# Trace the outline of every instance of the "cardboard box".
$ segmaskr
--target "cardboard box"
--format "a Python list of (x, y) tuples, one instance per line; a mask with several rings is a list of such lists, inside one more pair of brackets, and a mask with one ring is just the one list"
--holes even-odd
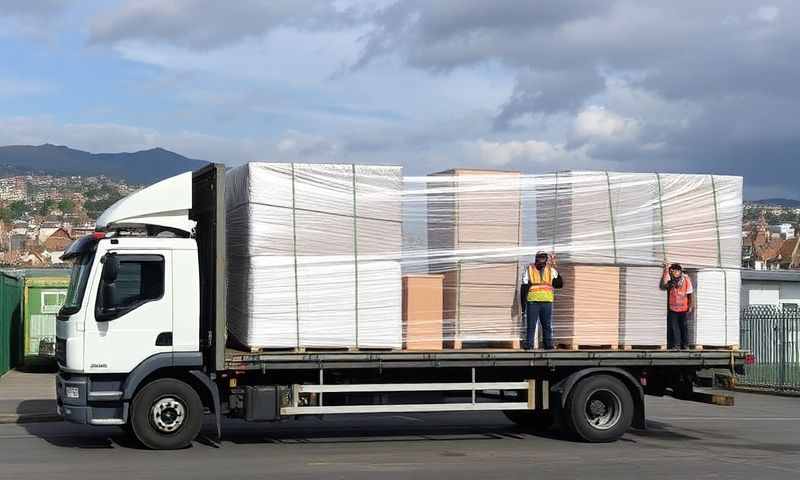
[(403, 293), (403, 326), (404, 350), (443, 350), (443, 275), (404, 275), (402, 279)]
[(521, 273), (517, 262), (521, 240), (521, 212), (520, 173), (459, 169), (432, 174), (443, 179), (429, 184), (428, 205), (428, 251), (442, 254), (429, 265), (431, 273), (444, 273), (444, 336), (447, 344), (459, 349), (463, 342), (511, 342), (518, 345), (522, 330), (517, 290)]
[(557, 270), (564, 280), (564, 288), (556, 290), (553, 318), (554, 342), (576, 348), (583, 345), (590, 346), (617, 346), (619, 342), (619, 316), (620, 272), (618, 267), (579, 265), (558, 265)]

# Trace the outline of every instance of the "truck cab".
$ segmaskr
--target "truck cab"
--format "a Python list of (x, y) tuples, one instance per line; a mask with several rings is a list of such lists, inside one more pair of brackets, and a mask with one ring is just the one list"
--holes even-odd
[[(189, 172), (162, 181), (120, 200), (103, 213), (97, 222), (97, 231), (74, 242), (61, 258), (73, 264), (66, 300), (57, 317), (56, 354), (59, 370), (56, 381), (58, 408), (66, 420), (94, 425), (130, 425), (130, 401), (148, 375), (178, 366), (194, 369), (204, 377), (199, 383), (210, 385), (200, 349), (201, 327), (200, 265), (195, 231), (198, 221), (191, 218), (196, 176)], [(187, 405), (169, 411), (187, 411)]]

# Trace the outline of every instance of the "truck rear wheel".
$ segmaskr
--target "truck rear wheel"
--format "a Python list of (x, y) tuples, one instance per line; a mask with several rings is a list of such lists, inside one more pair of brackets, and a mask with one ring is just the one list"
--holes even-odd
[(176, 449), (188, 446), (199, 433), (202, 426), (203, 410), (202, 402), (198, 394), (191, 386), (177, 379), (159, 379), (145, 386), (134, 396), (131, 411), (131, 426), (138, 440), (146, 447), (159, 450)]
[(598, 375), (583, 379), (574, 387), (567, 401), (565, 416), (567, 427), (583, 441), (594, 443), (610, 442), (615, 441), (622, 437), (632, 424), (634, 404), (630, 393), (626, 386), (618, 379), (609, 375)]
[(509, 420), (521, 427), (534, 431), (543, 431), (547, 430), (553, 425), (554, 421), (553, 415), (550, 411), (530, 410), (507, 410), (503, 412)]

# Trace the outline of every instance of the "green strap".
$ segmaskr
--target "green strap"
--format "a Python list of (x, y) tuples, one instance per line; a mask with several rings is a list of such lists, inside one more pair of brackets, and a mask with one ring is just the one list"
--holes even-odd
[(551, 216), (553, 223), (552, 246), (551, 250), (554, 254), (555, 250), (557, 232), (557, 211), (558, 201), (559, 179), (559, 173), (557, 170), (555, 173), (555, 185), (554, 194), (553, 211)]
[(607, 170), (605, 174), (607, 182), (607, 186), (609, 206), (610, 225), (611, 229), (613, 245), (614, 257), (614, 263), (616, 264), (618, 259), (617, 250), (617, 243), (615, 225), (614, 213), (613, 208), (612, 195), (610, 181), (610, 176)]
[(667, 249), (665, 235), (664, 217), (663, 198), (663, 193), (662, 186), (661, 177), (659, 173), (655, 173), (657, 181), (658, 193), (659, 211), (660, 227), (661, 247), (663, 256), (663, 260), (666, 264), (667, 260)]
[(353, 244), (355, 276), (355, 346), (358, 347), (359, 343), (359, 329), (358, 290), (359, 281), (358, 272), (358, 241), (357, 218), (357, 204), (356, 181), (356, 165), (352, 163), (352, 178), (353, 200), (353, 236), (354, 234)]
[(713, 197), (714, 204), (715, 224), (716, 231), (717, 249), (717, 254), (718, 266), (722, 268), (721, 244), (718, 202), (717, 190), (715, 181), (715, 177), (712, 175), (709, 177), (711, 178)]
[(724, 296), (724, 318), (725, 340), (725, 346), (729, 345), (728, 344), (728, 282), (727, 269), (722, 269), (723, 274)]
[(294, 275), (295, 297), (296, 324), (297, 338), (297, 347), (300, 348), (301, 344), (299, 308), (299, 287), (297, 251), (297, 239), (296, 216), (296, 200), (295, 177), (295, 164), (291, 163), (292, 204), (292, 223), (293, 249)]

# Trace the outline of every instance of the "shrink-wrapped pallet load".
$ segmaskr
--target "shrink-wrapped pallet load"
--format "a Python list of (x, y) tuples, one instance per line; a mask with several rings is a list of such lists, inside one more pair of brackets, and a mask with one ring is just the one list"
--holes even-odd
[(695, 291), (695, 308), (693, 314), (689, 316), (688, 324), (689, 330), (689, 344), (698, 347), (739, 347), (739, 337), (741, 274), (738, 269), (700, 269), (691, 273), (691, 277)]
[(564, 276), (564, 288), (557, 291), (553, 311), (553, 334), (555, 344), (572, 349), (577, 349), (582, 347), (601, 346), (616, 348), (619, 342), (619, 311), (620, 289), (620, 268), (609, 266), (585, 265), (569, 264), (556, 267), (560, 276)]
[(710, 267), (737, 268), (741, 266), (742, 178), (729, 176), (673, 174), (661, 174), (660, 178), (662, 195), (659, 212), (663, 217), (663, 233), (665, 248), (665, 257), (671, 262), (679, 263), (686, 267)]
[(734, 268), (740, 265), (742, 198), (742, 177), (702, 175), (569, 171), (545, 176), (533, 183), (524, 178), (524, 184), (535, 184), (537, 233), (537, 245), (558, 253), (562, 261), (626, 265), (656, 265), (666, 261), (681, 263), (685, 266)]
[(237, 341), (251, 348), (400, 348), (402, 343), (401, 308), (401, 216), (402, 180), (400, 167), (381, 166), (250, 163), (234, 169), (226, 175), (226, 236), (228, 259), (228, 323), (230, 331)]
[(543, 176), (536, 184), (536, 200), (537, 244), (542, 248), (557, 253), (562, 261), (577, 263), (608, 264), (637, 264), (650, 265), (659, 260), (661, 249), (656, 203), (658, 196), (658, 185), (654, 174), (574, 171), (569, 171)]
[(521, 217), (520, 176), (518, 172), (503, 172), (479, 170), (451, 170), (431, 175), (427, 184), (427, 231), (431, 273), (444, 273), (444, 335), (447, 346), (459, 348), (466, 342), (504, 342), (504, 346), (515, 347), (519, 345), (521, 330), (519, 303), (516, 296), (520, 275), (518, 261), (521, 232), (520, 225)]
[(662, 348), (667, 346), (666, 324), (667, 314), (667, 292), (659, 287), (664, 269), (657, 267), (629, 266), (620, 269), (620, 305), (619, 342), (621, 348), (652, 347)]

